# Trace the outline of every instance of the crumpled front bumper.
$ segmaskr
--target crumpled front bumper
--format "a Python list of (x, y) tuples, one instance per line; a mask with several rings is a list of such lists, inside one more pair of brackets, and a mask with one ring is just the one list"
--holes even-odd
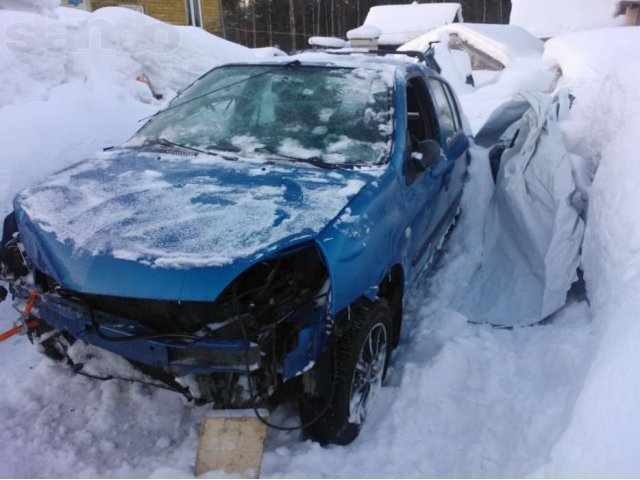
[[(35, 310), (39, 319), (55, 329), (67, 333), (80, 340), (120, 355), (130, 360), (154, 367), (165, 369), (176, 375), (208, 373), (247, 373), (247, 352), (249, 357), (249, 370), (254, 371), (259, 368), (261, 359), (260, 346), (252, 342), (247, 349), (244, 341), (216, 341), (205, 338), (193, 341), (167, 338), (163, 339), (133, 339), (126, 341), (107, 341), (96, 333), (89, 308), (81, 303), (64, 298), (54, 293), (42, 293), (36, 297)], [(93, 311), (94, 318), (100, 325), (100, 329), (103, 334), (114, 338), (137, 337), (143, 335), (152, 335), (156, 333), (138, 322), (102, 312)], [(30, 291), (22, 285), (14, 285), (12, 289), (15, 297), (28, 299)]]

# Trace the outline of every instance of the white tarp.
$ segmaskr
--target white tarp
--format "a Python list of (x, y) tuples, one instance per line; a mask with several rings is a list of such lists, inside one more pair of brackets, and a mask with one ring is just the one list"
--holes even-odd
[(549, 316), (565, 304), (567, 292), (577, 277), (584, 223), (572, 203), (576, 188), (572, 173), (571, 158), (565, 147), (557, 121), (569, 112), (569, 98), (564, 93), (555, 99), (539, 92), (517, 95), (515, 102), (527, 102), (529, 107), (520, 120), (509, 127), (501, 138), (507, 147), (503, 154), (494, 194), (488, 213), (485, 235), (485, 253), (483, 263), (467, 287), (456, 299), (457, 307), (470, 321), (505, 326), (521, 326), (533, 324)]

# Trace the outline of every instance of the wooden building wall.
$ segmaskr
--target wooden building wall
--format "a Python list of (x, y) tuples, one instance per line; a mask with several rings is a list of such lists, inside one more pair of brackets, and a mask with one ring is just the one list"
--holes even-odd
[[(189, 20), (187, 11), (186, 0), (90, 0), (91, 9), (94, 10), (108, 6), (133, 5), (141, 5), (144, 9), (144, 13), (165, 22), (177, 25), (189, 25)], [(203, 28), (208, 31), (217, 35), (222, 35), (222, 25), (221, 4), (220, 0), (200, 0), (203, 20)]]

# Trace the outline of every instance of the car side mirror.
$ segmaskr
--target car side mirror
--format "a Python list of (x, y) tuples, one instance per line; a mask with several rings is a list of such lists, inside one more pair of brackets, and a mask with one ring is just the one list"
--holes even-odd
[(441, 158), (442, 152), (440, 145), (436, 141), (429, 139), (419, 142), (418, 147), (421, 154), (421, 158), (414, 158), (419, 170), (423, 171), (436, 164), (439, 160)]

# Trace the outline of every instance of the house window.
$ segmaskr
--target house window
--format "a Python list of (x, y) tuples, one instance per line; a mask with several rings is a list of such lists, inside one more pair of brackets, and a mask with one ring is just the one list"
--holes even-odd
[(202, 27), (203, 26), (202, 17), (201, 0), (186, 0), (186, 4), (188, 19), (189, 24), (193, 26)]

